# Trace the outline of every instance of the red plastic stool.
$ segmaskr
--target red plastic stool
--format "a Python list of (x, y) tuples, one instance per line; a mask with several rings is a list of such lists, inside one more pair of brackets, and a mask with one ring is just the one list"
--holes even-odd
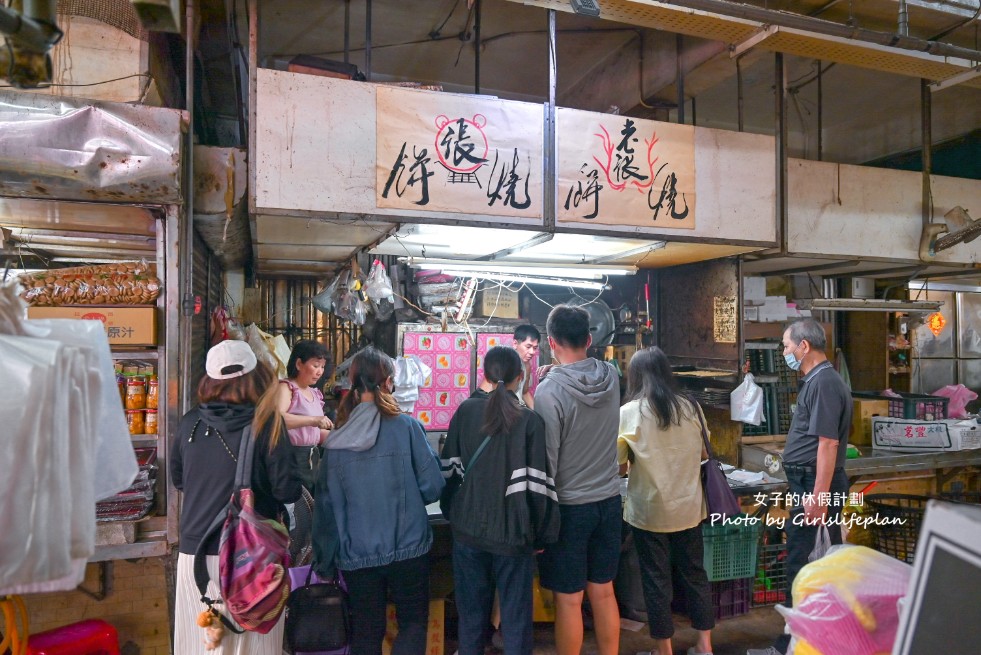
[(104, 620), (90, 619), (29, 636), (27, 651), (28, 655), (119, 655), (118, 635), (115, 628)]

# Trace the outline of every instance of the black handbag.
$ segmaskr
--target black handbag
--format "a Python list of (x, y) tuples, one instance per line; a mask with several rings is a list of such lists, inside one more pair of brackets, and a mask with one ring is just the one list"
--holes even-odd
[(318, 582), (310, 583), (314, 568), (311, 566), (304, 585), (293, 590), (290, 594), (286, 608), (285, 631), (286, 643), (290, 652), (313, 652), (335, 650), (348, 646), (350, 638), (350, 619), (347, 594), (337, 581)]

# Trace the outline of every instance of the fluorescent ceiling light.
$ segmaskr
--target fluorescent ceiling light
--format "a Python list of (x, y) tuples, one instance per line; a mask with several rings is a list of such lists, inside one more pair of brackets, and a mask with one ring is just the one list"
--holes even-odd
[(605, 276), (620, 275), (633, 275), (638, 271), (634, 266), (593, 266), (581, 264), (559, 264), (537, 265), (533, 263), (496, 261), (492, 262), (418, 258), (409, 258), (408, 263), (413, 267), (438, 269), (447, 273), (472, 272), (498, 273), (514, 275), (534, 275), (588, 279), (599, 279)]
[(909, 301), (887, 300), (843, 299), (814, 299), (798, 301), (798, 306), (802, 309), (807, 309), (817, 311), (853, 311), (922, 312), (937, 312), (944, 303), (940, 301)]
[(461, 277), (472, 277), (490, 281), (507, 282), (576, 288), (592, 290), (609, 290), (609, 285), (596, 281), (578, 279), (542, 278), (530, 276), (481, 271), (468, 271), (462, 270), (451, 273)]

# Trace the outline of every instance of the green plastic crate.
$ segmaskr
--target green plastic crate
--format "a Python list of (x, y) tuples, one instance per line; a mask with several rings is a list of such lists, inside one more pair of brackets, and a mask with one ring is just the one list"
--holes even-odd
[(704, 549), (703, 563), (710, 582), (754, 577), (756, 573), (758, 543), (763, 521), (756, 521), (750, 524), (736, 524), (732, 523), (713, 525), (706, 523), (702, 526)]

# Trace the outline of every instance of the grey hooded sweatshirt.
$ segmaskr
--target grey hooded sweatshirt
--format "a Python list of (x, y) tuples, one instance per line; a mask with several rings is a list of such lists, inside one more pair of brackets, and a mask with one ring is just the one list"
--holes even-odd
[(607, 364), (591, 357), (578, 362), (553, 368), (538, 387), (535, 396), (535, 410), (545, 421), (549, 471), (554, 477), (559, 504), (578, 505), (605, 500), (619, 494), (618, 468), (616, 447), (619, 427), (619, 382), (614, 370)]

